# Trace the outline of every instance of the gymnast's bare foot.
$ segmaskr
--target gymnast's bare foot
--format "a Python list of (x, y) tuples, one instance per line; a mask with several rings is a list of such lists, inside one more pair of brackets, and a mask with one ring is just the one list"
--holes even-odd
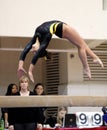
[(101, 59), (97, 58), (93, 60), (93, 62), (98, 64), (101, 65), (102, 68), (104, 68), (103, 61), (102, 63)]
[(91, 72), (89, 66), (88, 68), (84, 68), (84, 74), (86, 74), (90, 80), (91, 78)]

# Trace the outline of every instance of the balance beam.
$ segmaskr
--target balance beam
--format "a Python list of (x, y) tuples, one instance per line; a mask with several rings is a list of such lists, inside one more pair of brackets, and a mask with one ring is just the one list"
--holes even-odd
[(57, 107), (61, 106), (82, 107), (98, 107), (107, 106), (107, 96), (75, 96), (59, 95), (48, 95), (38, 96), (34, 95), (36, 96), (0, 96), (0, 107), (45, 107), (43, 106), (48, 107)]

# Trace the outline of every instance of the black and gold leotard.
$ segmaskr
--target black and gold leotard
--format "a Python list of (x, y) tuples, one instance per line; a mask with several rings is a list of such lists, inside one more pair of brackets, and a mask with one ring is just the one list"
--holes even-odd
[(36, 28), (35, 33), (32, 39), (31, 40), (26, 46), (22, 53), (21, 52), (20, 60), (23, 60), (24, 61), (28, 52), (29, 52), (32, 47), (32, 46), (36, 41), (37, 36), (39, 38), (40, 46), (39, 50), (37, 51), (33, 58), (31, 63), (34, 65), (35, 65), (39, 57), (47, 56), (47, 51), (45, 50), (47, 47), (51, 39), (53, 34), (54, 34), (59, 37), (62, 38), (62, 32), (63, 26), (63, 22), (55, 20), (51, 21), (45, 22)]

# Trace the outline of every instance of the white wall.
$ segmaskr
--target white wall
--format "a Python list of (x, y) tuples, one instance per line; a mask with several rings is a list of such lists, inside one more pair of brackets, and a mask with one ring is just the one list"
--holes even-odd
[[(67, 58), (66, 58), (67, 60), (64, 64), (66, 64), (67, 69), (68, 70), (64, 69), (62, 70), (65, 71), (65, 74), (66, 74), (66, 70), (67, 71), (67, 75), (64, 75), (66, 76), (64, 77), (68, 76), (67, 77), (67, 83), (64, 83), (60, 85), (59, 85), (58, 89), (59, 95), (63, 95), (80, 96), (107, 96), (107, 81), (93, 81), (87, 80), (89, 81), (84, 81), (83, 78), (82, 65), (79, 59), (77, 52), (73, 52), (74, 56), (73, 58), (70, 57), (70, 53), (67, 53)], [(80, 106), (78, 107), (68, 107), (68, 113), (72, 113), (82, 111), (84, 112), (91, 111), (89, 112), (94, 111), (99, 111), (99, 112), (101, 111), (101, 107), (97, 106), (95, 107), (91, 107), (89, 104), (89, 107)], [(61, 61), (64, 59), (60, 58)], [(88, 101), (87, 99), (87, 103), (88, 105)], [(63, 61), (62, 63), (63, 65)]]
[[(107, 87), (106, 83), (102, 82), (96, 82), (98, 83), (94, 82), (96, 83), (92, 82), (86, 82), (82, 83), (82, 82), (80, 83), (74, 83), (68, 84), (67, 89), (67, 95), (76, 96), (107, 96), (106, 89), (107, 91)], [(103, 108), (98, 106), (94, 107), (83, 107), (85, 106), (81, 107), (82, 106), (78, 107), (68, 107), (68, 112), (70, 113), (82, 111), (85, 112), (91, 111), (89, 112), (93, 111), (97, 111), (101, 112), (101, 108)], [(88, 104), (88, 99), (87, 102)]]
[(107, 11), (103, 11), (102, 6), (102, 0), (37, 0), (0, 0), (0, 36), (32, 36), (34, 33), (35, 27), (37, 26), (44, 21), (56, 19), (64, 21), (75, 27), (82, 36), (87, 39), (91, 38), (92, 39), (106, 39), (107, 37), (106, 21), (107, 17)]

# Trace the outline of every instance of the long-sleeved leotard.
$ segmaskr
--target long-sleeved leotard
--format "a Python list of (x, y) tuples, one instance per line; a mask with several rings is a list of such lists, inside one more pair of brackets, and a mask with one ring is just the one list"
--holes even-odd
[(28, 52), (29, 52), (32, 47), (32, 46), (36, 41), (37, 36), (38, 38), (40, 43), (40, 47), (39, 48), (37, 52), (36, 50), (36, 53), (33, 58), (31, 63), (34, 65), (35, 65), (39, 57), (47, 56), (47, 52), (46, 49), (51, 39), (53, 34), (54, 34), (59, 37), (62, 38), (62, 30), (63, 22), (59, 21), (55, 21), (55, 20), (53, 21), (49, 21), (44, 23), (39, 26), (38, 26), (32, 39), (31, 40), (26, 46), (23, 52), (21, 53), (20, 60), (23, 60), (24, 61)]

